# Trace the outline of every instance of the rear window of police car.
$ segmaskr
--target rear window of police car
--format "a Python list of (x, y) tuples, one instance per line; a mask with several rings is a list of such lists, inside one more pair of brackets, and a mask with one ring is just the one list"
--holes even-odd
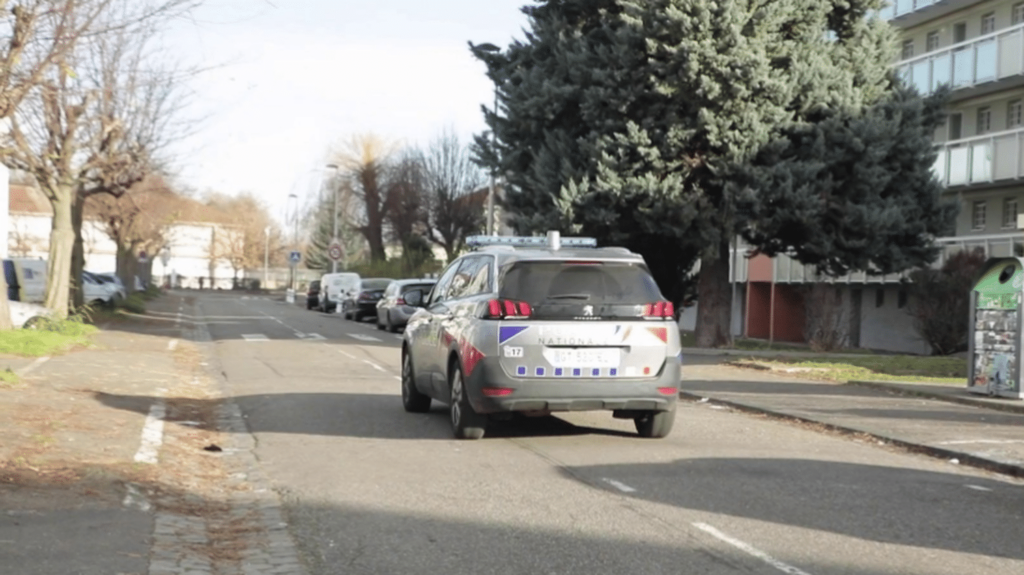
[(547, 302), (569, 303), (574, 301), (592, 303), (613, 303), (636, 304), (662, 300), (659, 288), (647, 269), (643, 266), (621, 262), (606, 262), (520, 261), (511, 264), (504, 271), (501, 283), (499, 297), (537, 305)]

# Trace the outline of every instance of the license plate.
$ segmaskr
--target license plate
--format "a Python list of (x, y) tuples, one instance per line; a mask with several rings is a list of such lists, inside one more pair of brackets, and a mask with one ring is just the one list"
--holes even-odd
[(619, 367), (621, 358), (619, 349), (611, 348), (597, 348), (559, 349), (545, 349), (544, 356), (553, 367), (604, 368), (612, 368)]

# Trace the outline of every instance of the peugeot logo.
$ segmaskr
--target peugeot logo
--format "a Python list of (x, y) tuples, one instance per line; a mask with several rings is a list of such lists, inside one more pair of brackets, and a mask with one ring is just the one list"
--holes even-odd
[(593, 314), (594, 310), (592, 305), (585, 305), (583, 308), (583, 314), (586, 316), (593, 316)]

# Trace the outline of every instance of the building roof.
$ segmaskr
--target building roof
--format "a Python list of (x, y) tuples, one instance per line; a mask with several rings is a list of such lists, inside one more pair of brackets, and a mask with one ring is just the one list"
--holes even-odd
[(15, 183), (11, 182), (9, 186), (9, 213), (14, 214), (51, 216), (53, 212), (50, 203), (46, 197), (33, 186)]

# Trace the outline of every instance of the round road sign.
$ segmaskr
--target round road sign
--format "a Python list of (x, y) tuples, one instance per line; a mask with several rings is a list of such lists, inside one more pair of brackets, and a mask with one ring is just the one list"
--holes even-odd
[(339, 261), (343, 258), (344, 254), (344, 250), (342, 246), (339, 241), (333, 241), (330, 245), (328, 249), (328, 255), (331, 260), (335, 261)]

